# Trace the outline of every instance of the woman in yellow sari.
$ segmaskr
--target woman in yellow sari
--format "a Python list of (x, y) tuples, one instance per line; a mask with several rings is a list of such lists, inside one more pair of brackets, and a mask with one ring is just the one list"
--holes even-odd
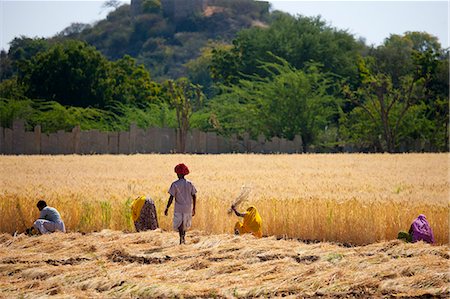
[(239, 234), (252, 233), (255, 237), (260, 238), (262, 237), (262, 220), (257, 210), (254, 206), (250, 206), (243, 214), (237, 211), (235, 206), (233, 204), (232, 209), (238, 217), (243, 217), (243, 222), (237, 221), (235, 225), (234, 230), (235, 234)]
[(158, 228), (158, 222), (157, 218), (156, 209), (154, 202), (150, 197), (140, 196), (133, 201), (131, 205), (131, 215), (137, 232), (141, 231), (150, 230), (154, 230)]

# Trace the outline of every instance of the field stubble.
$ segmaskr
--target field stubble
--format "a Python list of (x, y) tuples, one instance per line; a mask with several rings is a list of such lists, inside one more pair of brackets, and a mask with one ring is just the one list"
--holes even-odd
[(176, 164), (182, 162), (188, 165), (191, 171), (188, 177), (198, 189), (198, 207), (193, 223), (193, 228), (209, 233), (231, 233), (236, 217), (226, 214), (230, 204), (239, 193), (242, 185), (250, 186), (252, 190), (249, 200), (241, 205), (242, 210), (251, 203), (257, 207), (263, 219), (263, 233), (307, 240), (333, 241), (357, 244), (366, 244), (384, 240), (395, 239), (399, 230), (407, 230), (413, 219), (422, 213), (426, 215), (434, 231), (437, 242), (441, 244), (449, 243), (449, 203), (448, 154), (402, 154), (396, 155), (378, 154), (276, 155), (200, 155), (64, 156), (0, 156), (0, 204), (1, 210), (0, 231), (11, 233), (21, 231), (30, 226), (38, 215), (36, 200), (43, 199), (60, 211), (69, 231), (76, 232), (90, 232), (105, 229), (132, 231), (129, 206), (133, 198), (146, 194), (155, 200), (160, 226), (167, 231), (171, 228), (171, 216), (165, 217), (163, 213), (168, 197), (167, 191), (172, 181), (176, 179), (173, 169)]
[(37, 237), (27, 237), (23, 234), (13, 237), (8, 234), (0, 235), (0, 298), (46, 298), (50, 296), (57, 298), (261, 298), (288, 296), (306, 298), (448, 298), (448, 267), (449, 257), (447, 245), (433, 246), (421, 242), (410, 244), (397, 240), (349, 248), (326, 242), (307, 244), (293, 240), (278, 240), (274, 237), (257, 239), (250, 235), (239, 237), (228, 234), (210, 235), (195, 230), (187, 233), (187, 245), (179, 245), (177, 232), (165, 232), (158, 230), (138, 233), (127, 233), (105, 230), (84, 235), (76, 233), (46, 235)]

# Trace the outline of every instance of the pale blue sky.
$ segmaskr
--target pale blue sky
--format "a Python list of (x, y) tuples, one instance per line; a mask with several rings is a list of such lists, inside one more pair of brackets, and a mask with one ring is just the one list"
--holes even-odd
[[(425, 31), (438, 37), (443, 47), (449, 47), (449, 1), (312, 1), (289, 1), (271, 0), (272, 7), (293, 14), (301, 14), (307, 16), (315, 16), (319, 15), (332, 26), (347, 30), (356, 36), (365, 38), (367, 44), (379, 45), (391, 34), (402, 34), (407, 31)], [(105, 17), (108, 11), (102, 8), (104, 1), (86, 0), (73, 1), (61, 0), (57, 1), (23, 0), (0, 0), (0, 48), (7, 49), (10, 41), (16, 36), (24, 35), (31, 37), (48, 37), (58, 33), (73, 22), (91, 23)]]
[(372, 44), (379, 45), (391, 34), (402, 34), (408, 31), (425, 31), (438, 37), (443, 47), (449, 47), (449, 1), (317, 1), (270, 1), (273, 8), (295, 14), (299, 14), (307, 16), (315, 16), (319, 15), (331, 25), (340, 29), (345, 29), (356, 36), (365, 38), (368, 45)]

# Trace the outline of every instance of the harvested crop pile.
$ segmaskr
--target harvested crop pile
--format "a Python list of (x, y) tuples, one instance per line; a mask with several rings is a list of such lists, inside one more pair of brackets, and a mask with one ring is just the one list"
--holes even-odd
[(329, 297), (349, 297), (432, 296), (444, 298), (450, 295), (448, 285), (449, 245), (433, 246), (423, 243), (407, 244), (397, 240), (356, 247), (347, 247), (331, 243), (320, 243), (308, 244), (294, 240), (279, 240), (275, 237), (256, 239), (251, 236), (238, 237), (231, 235), (208, 235), (198, 231), (188, 232), (186, 245), (178, 245), (178, 234), (160, 230), (137, 233), (126, 233), (115, 231), (105, 230), (99, 233), (81, 234), (77, 233), (55, 234), (36, 237), (0, 235), (0, 298), (53, 296), (60, 297), (87, 297), (91, 298), (120, 297), (132, 298), (155, 297), (270, 297), (290, 295), (308, 297), (322, 296)]

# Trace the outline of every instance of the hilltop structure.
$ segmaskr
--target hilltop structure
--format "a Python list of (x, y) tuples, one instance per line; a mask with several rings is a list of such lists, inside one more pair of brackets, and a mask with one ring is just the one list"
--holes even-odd
[(161, 4), (163, 11), (164, 16), (177, 20), (184, 19), (190, 16), (198, 14), (202, 14), (208, 5), (209, 0), (192, 0), (188, 1), (166, 0), (161, 0)]
[(142, 0), (131, 0), (130, 6), (131, 14), (133, 17), (142, 13)]
[[(220, 12), (228, 4), (233, 1), (227, 0), (160, 0), (161, 6), (164, 16), (168, 17), (175, 20), (181, 20), (190, 17), (190, 16), (202, 14), (206, 16), (209, 16), (215, 12)], [(133, 17), (138, 15), (143, 12), (143, 7), (145, 0), (131, 0), (131, 13)], [(259, 1), (261, 4), (261, 8), (266, 8), (267, 10), (269, 6), (266, 1)], [(254, 3), (256, 2), (252, 0), (247, 1)]]
[[(199, 13), (203, 13), (208, 4), (208, 0), (191, 0), (187, 1), (173, 0), (160, 0), (161, 6), (164, 16), (170, 17), (176, 19), (182, 19), (195, 14)], [(142, 13), (143, 11), (143, 5), (145, 1), (141, 0), (131, 0), (131, 15), (134, 17)]]

